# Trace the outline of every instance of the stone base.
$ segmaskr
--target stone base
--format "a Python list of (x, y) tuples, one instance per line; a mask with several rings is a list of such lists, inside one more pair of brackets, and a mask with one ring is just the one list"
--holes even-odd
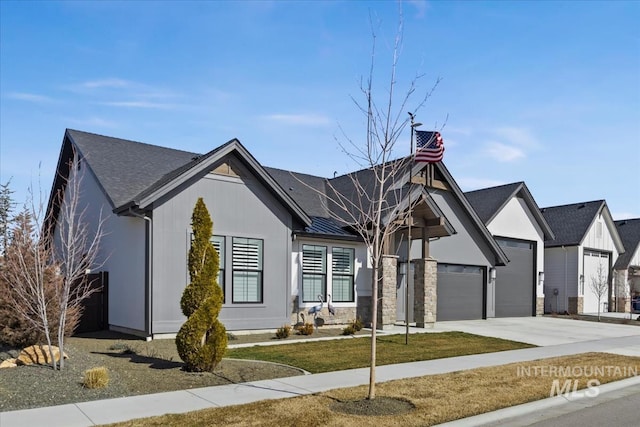
[(631, 307), (630, 300), (629, 298), (619, 297), (618, 297), (616, 302), (618, 303), (615, 305), (617, 313), (618, 312), (627, 313), (629, 312)]
[(582, 314), (583, 312), (583, 297), (569, 297), (568, 300), (568, 310), (569, 314)]
[[(325, 303), (321, 312), (317, 317), (324, 319), (324, 325), (342, 325), (347, 324), (356, 319), (356, 307), (335, 307), (336, 314), (331, 316)], [(304, 315), (305, 322), (313, 323), (314, 317), (313, 315), (308, 315), (307, 310), (303, 309), (297, 312), (291, 314), (290, 319), (292, 325), (302, 321), (303, 318), (300, 314)]]
[(543, 297), (537, 297), (536, 302), (536, 316), (540, 316), (544, 314), (544, 308), (545, 298)]
[(414, 291), (414, 318), (416, 323), (416, 327), (425, 328), (429, 328), (434, 326), (436, 320), (437, 304), (437, 260), (430, 258), (425, 259), (417, 259), (413, 261), (415, 270)]

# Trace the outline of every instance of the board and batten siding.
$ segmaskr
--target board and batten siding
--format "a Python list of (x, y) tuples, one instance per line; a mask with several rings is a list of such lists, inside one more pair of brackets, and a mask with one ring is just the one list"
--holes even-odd
[[(540, 272), (544, 272), (544, 233), (524, 200), (519, 197), (513, 197), (503, 208), (490, 222), (487, 227), (493, 236), (506, 237), (515, 239), (532, 241), (536, 243), (536, 269), (534, 281), (536, 279), (536, 297), (544, 297), (544, 286), (538, 279)], [(497, 275), (500, 271), (499, 267)]]
[[(225, 277), (225, 300), (219, 319), (228, 330), (276, 328), (289, 321), (291, 282), (292, 216), (272, 194), (239, 161), (233, 164), (241, 177), (237, 177), (209, 174), (184, 186), (154, 206), (153, 215), (154, 222), (153, 305), (153, 334), (176, 334), (185, 319), (181, 311), (179, 302), (188, 280), (187, 261), (191, 235), (191, 217), (197, 198), (202, 197), (212, 218), (214, 235), (225, 237), (226, 254)], [(263, 240), (263, 280), (262, 303), (232, 303), (232, 237), (259, 239)]]
[[(560, 247), (546, 248), (544, 254), (545, 276), (544, 286), (545, 300), (545, 311), (550, 312), (557, 312), (561, 313), (568, 310), (568, 297), (578, 297), (578, 284), (579, 278), (578, 269), (579, 259), (583, 256), (577, 245), (567, 247)], [(554, 289), (558, 289), (558, 294), (554, 296)]]
[(104, 234), (100, 242), (99, 251), (99, 260), (94, 272), (105, 271), (109, 272), (108, 303), (108, 312), (109, 328), (114, 329), (121, 329), (136, 332), (144, 333), (145, 327), (145, 253), (146, 225), (144, 220), (136, 218), (113, 215), (111, 205), (98, 183), (90, 169), (86, 166), (86, 162), (82, 161), (81, 171), (80, 210), (87, 208), (84, 214), (90, 226), (94, 227), (93, 233), (100, 218), (104, 218), (103, 229)]
[[(611, 262), (611, 266), (614, 265), (619, 254), (613, 239), (611, 232), (611, 230), (601, 212), (591, 225), (582, 242), (581, 247), (579, 269), (581, 275), (584, 271), (583, 260), (584, 249), (610, 253)], [(615, 225), (611, 224), (611, 225), (615, 230)]]
[[(455, 264), (477, 266), (485, 268), (486, 287), (487, 291), (486, 300), (486, 317), (495, 317), (495, 292), (494, 287), (489, 278), (489, 271), (495, 264), (495, 256), (491, 249), (466, 212), (450, 191), (430, 191), (431, 196), (456, 231), (453, 235), (440, 238), (429, 243), (430, 256), (437, 260), (438, 264)], [(412, 244), (411, 253), (412, 257), (421, 257), (420, 241), (416, 245)], [(401, 259), (406, 259), (406, 249), (400, 248)]]

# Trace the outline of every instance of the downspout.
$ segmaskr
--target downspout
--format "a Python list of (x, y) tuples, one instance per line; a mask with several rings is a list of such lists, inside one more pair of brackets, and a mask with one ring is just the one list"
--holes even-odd
[[(567, 284), (567, 274), (568, 270), (567, 263), (567, 250), (565, 246), (561, 246), (564, 252), (564, 287), (563, 304), (566, 312), (568, 312), (568, 303)], [(579, 294), (579, 284), (578, 286), (578, 296)]]
[(133, 216), (144, 220), (148, 223), (147, 232), (147, 252), (146, 256), (147, 258), (146, 262), (147, 266), (146, 278), (145, 301), (145, 331), (147, 334), (147, 339), (152, 338), (152, 288), (153, 244), (153, 223), (152, 218), (146, 215), (142, 215), (134, 212), (130, 206), (128, 212)]

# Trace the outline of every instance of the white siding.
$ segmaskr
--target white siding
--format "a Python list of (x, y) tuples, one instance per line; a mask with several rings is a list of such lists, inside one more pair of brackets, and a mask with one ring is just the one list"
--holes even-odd
[[(544, 256), (544, 234), (524, 200), (519, 197), (513, 197), (505, 206), (493, 219), (487, 226), (493, 236), (507, 237), (536, 242), (536, 273), (535, 278), (539, 277), (539, 273), (545, 271)], [(536, 297), (544, 297), (544, 285), (538, 281), (536, 287)]]
[(613, 254), (612, 263), (614, 264), (618, 256), (619, 255), (612, 237), (611, 230), (608, 223), (600, 213), (588, 231), (582, 243), (583, 248), (595, 249), (610, 252)]

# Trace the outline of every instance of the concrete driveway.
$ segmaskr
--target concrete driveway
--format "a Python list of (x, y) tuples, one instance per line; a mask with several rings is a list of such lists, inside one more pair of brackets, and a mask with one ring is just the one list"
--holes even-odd
[[(640, 326), (604, 323), (576, 320), (564, 318), (542, 317), (523, 317), (521, 318), (494, 318), (483, 320), (451, 321), (438, 322), (432, 331), (460, 331), (480, 335), (494, 337), (533, 344), (539, 346), (544, 346), (591, 341), (606, 338), (633, 336), (640, 336)], [(633, 355), (640, 355), (640, 348), (635, 351)]]

